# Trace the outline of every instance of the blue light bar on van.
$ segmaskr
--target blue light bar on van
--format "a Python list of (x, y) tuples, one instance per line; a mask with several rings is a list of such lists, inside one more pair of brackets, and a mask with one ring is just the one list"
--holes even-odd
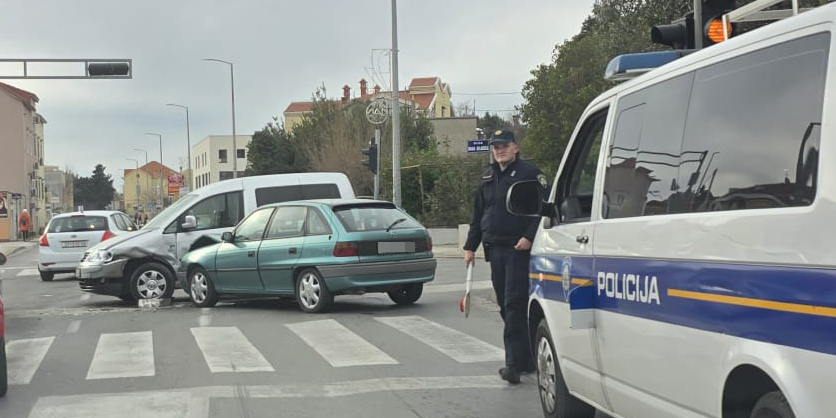
[(671, 51), (666, 51), (642, 53), (624, 54), (616, 57), (610, 61), (605, 71), (604, 78), (609, 81), (622, 81), (631, 79), (647, 72), (655, 68), (665, 65), (693, 52), (693, 50), (675, 50)]

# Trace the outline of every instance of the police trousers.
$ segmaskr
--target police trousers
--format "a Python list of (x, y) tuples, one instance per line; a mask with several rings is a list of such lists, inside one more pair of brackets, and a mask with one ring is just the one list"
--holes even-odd
[(528, 336), (527, 313), (527, 308), (529, 289), (528, 273), (529, 269), (530, 251), (517, 251), (513, 245), (505, 245), (487, 244), (486, 249), (486, 254), (491, 266), (491, 278), (501, 316), (504, 322), (504, 333), (505, 359), (506, 367), (512, 367), (521, 370), (531, 369), (533, 363)]

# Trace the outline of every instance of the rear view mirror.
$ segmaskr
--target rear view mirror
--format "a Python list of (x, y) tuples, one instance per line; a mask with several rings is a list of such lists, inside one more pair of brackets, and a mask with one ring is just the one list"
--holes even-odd
[(222, 233), (221, 240), (224, 242), (229, 243), (233, 242), (234, 237), (233, 236), (232, 232), (227, 231)]
[(512, 214), (520, 216), (538, 217), (543, 216), (552, 216), (553, 212), (553, 204), (545, 202), (544, 190), (539, 181), (535, 180), (517, 182), (510, 187), (506, 199), (506, 208)]
[(7, 261), (7, 257), (4, 254), (0, 253), (0, 265), (4, 265)]
[(196, 219), (195, 217), (191, 215), (187, 215), (186, 217), (185, 215), (185, 220), (182, 225), (181, 224), (183, 230), (193, 229), (197, 227), (196, 223)]

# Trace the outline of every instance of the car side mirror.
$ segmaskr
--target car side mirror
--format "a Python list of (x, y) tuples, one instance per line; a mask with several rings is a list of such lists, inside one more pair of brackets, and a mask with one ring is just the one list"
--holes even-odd
[(185, 217), (185, 221), (183, 222), (181, 226), (183, 230), (187, 230), (196, 228), (197, 227), (196, 218), (192, 215), (188, 215), (186, 216)]
[(4, 265), (7, 261), (7, 257), (4, 254), (0, 253), (0, 265)]
[(547, 216), (551, 217), (555, 217), (555, 208), (553, 203), (547, 202), (543, 187), (539, 181), (535, 180), (519, 181), (509, 188), (506, 198), (506, 208), (510, 213), (518, 216), (537, 217)]
[(233, 233), (228, 231), (222, 233), (221, 238), (222, 242), (229, 243), (233, 242), (234, 238)]

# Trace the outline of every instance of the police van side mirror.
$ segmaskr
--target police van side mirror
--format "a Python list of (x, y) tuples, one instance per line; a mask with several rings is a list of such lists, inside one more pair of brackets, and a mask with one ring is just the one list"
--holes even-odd
[(196, 220), (195, 216), (190, 215), (186, 215), (184, 221), (181, 226), (183, 230), (187, 230), (196, 228), (197, 226)]
[(520, 216), (537, 217), (546, 216), (553, 217), (555, 212), (554, 204), (545, 201), (546, 199), (543, 188), (539, 181), (534, 180), (516, 182), (509, 188), (506, 199), (506, 207), (509, 213)]

